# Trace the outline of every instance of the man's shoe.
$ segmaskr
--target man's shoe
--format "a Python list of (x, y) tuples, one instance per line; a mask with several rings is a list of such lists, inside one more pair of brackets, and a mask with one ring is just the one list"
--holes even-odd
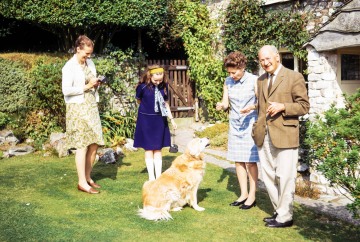
[(262, 220), (267, 223), (275, 220), (278, 214), (275, 212), (274, 213), (271, 217), (267, 217)]
[(271, 221), (265, 224), (266, 227), (276, 228), (280, 228), (291, 227), (293, 224), (293, 220), (288, 221), (283, 223), (277, 222), (276, 220), (272, 220), (274, 221)]

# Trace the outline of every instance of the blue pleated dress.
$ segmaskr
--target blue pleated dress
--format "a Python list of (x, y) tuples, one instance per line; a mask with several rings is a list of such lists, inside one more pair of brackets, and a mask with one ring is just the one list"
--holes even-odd
[(228, 146), (227, 159), (236, 162), (258, 162), (259, 160), (257, 148), (251, 136), (252, 126), (257, 118), (257, 114), (256, 109), (247, 115), (241, 114), (239, 110), (245, 107), (256, 103), (255, 88), (255, 84), (257, 80), (257, 76), (247, 72), (245, 72), (243, 77), (238, 81), (234, 81), (231, 77), (227, 77), (225, 81), (228, 91), (230, 107), (229, 123)]
[[(156, 112), (154, 111), (155, 101), (155, 88), (153, 84), (151, 84), (148, 86), (144, 84), (140, 84), (136, 89), (136, 99), (141, 100), (141, 102), (138, 110), (138, 114), (135, 132), (134, 137), (134, 147), (141, 148), (145, 150), (160, 150), (164, 147), (169, 147), (171, 143), (170, 132), (168, 123), (167, 118), (162, 116), (160, 111)], [(168, 96), (165, 92), (164, 88), (158, 88), (163, 97), (166, 102), (168, 100)], [(168, 86), (166, 89), (168, 90)]]

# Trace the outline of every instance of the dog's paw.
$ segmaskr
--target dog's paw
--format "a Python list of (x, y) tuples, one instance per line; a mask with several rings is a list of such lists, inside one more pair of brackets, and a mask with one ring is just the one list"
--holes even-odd
[(180, 207), (174, 207), (176, 208), (172, 208), (171, 211), (176, 211), (174, 212), (179, 211), (180, 211), (184, 208)]
[(206, 208), (201, 207), (197, 205), (192, 207), (197, 211), (204, 211), (205, 209)]

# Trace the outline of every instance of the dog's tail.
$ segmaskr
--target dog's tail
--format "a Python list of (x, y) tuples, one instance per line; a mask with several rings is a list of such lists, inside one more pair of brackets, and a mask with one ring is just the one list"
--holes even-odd
[(167, 210), (151, 207), (153, 206), (147, 206), (143, 208), (138, 210), (138, 215), (143, 218), (149, 220), (157, 221), (160, 220), (168, 220), (173, 219), (169, 212)]

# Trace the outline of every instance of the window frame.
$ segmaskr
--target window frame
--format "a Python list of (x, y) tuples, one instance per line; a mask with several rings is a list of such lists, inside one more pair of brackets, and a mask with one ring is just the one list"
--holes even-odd
[(337, 78), (340, 82), (341, 85), (346, 84), (360, 84), (360, 79), (350, 80), (343, 80), (342, 77), (341, 72), (342, 74), (342, 55), (346, 54), (351, 55), (359, 55), (359, 59), (360, 57), (360, 48), (358, 47), (351, 47), (353, 48), (348, 48), (338, 49), (337, 53), (338, 57), (338, 66), (337, 64), (338, 69), (337, 74)]

